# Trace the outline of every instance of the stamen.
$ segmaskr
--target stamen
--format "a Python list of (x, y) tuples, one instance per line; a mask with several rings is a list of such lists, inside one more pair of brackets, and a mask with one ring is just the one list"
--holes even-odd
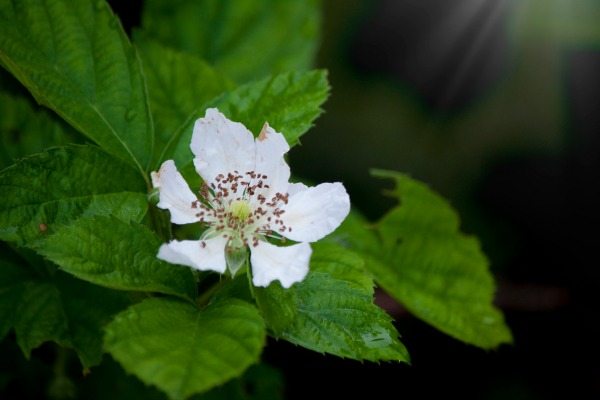
[(200, 199), (191, 203), (192, 208), (198, 208), (202, 210), (196, 214), (202, 223), (208, 223), (211, 234), (221, 234), (223, 238), (236, 241), (243, 246), (258, 246), (260, 240), (267, 237), (284, 242), (285, 238), (280, 233), (291, 232), (292, 228), (287, 226), (281, 217), (285, 212), (283, 205), (288, 204), (289, 194), (277, 192), (268, 199), (265, 195), (270, 187), (267, 182), (268, 175), (251, 171), (246, 171), (242, 174), (235, 170), (231, 172), (218, 174), (212, 182), (208, 184), (204, 183), (200, 190)]

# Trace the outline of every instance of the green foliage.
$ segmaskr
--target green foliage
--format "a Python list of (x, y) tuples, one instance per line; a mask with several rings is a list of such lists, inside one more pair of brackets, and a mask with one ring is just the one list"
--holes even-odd
[(189, 145), (192, 134), (192, 129), (195, 119), (204, 115), (204, 110), (209, 107), (216, 107), (231, 120), (241, 122), (257, 136), (266, 121), (275, 129), (282, 133), (291, 146), (295, 145), (303, 134), (311, 128), (314, 121), (322, 112), (321, 106), (329, 96), (329, 86), (325, 71), (318, 70), (308, 72), (294, 73), (285, 73), (256, 82), (243, 85), (211, 101), (199, 109), (195, 115), (188, 119), (189, 125), (182, 129), (178, 140), (173, 142), (175, 146), (172, 157), (167, 154), (166, 158), (173, 158), (179, 166), (190, 162), (190, 154)]
[(44, 109), (35, 109), (28, 100), (22, 97), (0, 92), (0, 103), (2, 107), (2, 118), (0, 118), (0, 169), (12, 164), (16, 160), (30, 154), (40, 152), (51, 146), (58, 145), (64, 145), (80, 140), (77, 133), (58, 119), (48, 111)]
[(373, 283), (362, 270), (363, 263), (361, 259), (347, 250), (335, 245), (317, 245), (311, 260), (311, 270), (307, 278), (286, 290), (277, 281), (266, 288), (255, 288), (254, 292), (261, 311), (270, 329), (275, 336), (316, 351), (325, 352), (344, 357), (371, 361), (388, 360), (409, 362), (408, 350), (398, 340), (398, 334), (386, 313), (373, 304)]
[(316, 49), (320, 23), (319, 0), (300, 1), (290, 0), (176, 0), (148, 0), (145, 4), (142, 19), (142, 25), (146, 33), (172, 47), (198, 55), (238, 82), (243, 82), (286, 71), (304, 70), (310, 68)]
[(488, 266), (488, 262), (475, 238), (460, 234), (458, 216), (445, 200), (422, 184), (400, 173), (377, 171), (375, 175), (393, 179), (397, 187), (389, 194), (400, 200), (400, 206), (393, 209), (377, 223), (371, 233), (363, 229), (363, 233), (357, 234), (363, 222), (355, 215), (346, 222), (337, 238), (342, 244), (354, 244), (366, 261), (366, 267), (385, 290), (404, 305), (415, 315), (442, 331), (462, 341), (484, 348), (493, 348), (503, 343), (511, 342), (512, 338), (501, 313), (492, 303), (495, 288)]
[(69, 146), (53, 149), (23, 159), (13, 166), (0, 171), (0, 190), (2, 197), (0, 204), (0, 239), (15, 242), (20, 245), (35, 247), (49, 235), (82, 216), (110, 215), (123, 220), (141, 221), (146, 211), (147, 203), (144, 193), (144, 183), (131, 167), (92, 146)]
[(125, 308), (129, 301), (123, 293), (106, 289), (74, 279), (46, 264), (40, 259), (36, 267), (0, 259), (0, 339), (5, 336), (9, 329), (14, 328), (18, 344), (28, 358), (34, 348), (47, 341), (53, 341), (76, 350), (83, 365), (89, 367), (100, 363), (103, 351), (102, 345), (103, 327), (115, 313)]
[(153, 145), (153, 128), (148, 107), (144, 79), (138, 57), (123, 30), (118, 20), (104, 1), (80, 0), (25, 0), (17, 2), (4, 1), (0, 3), (0, 61), (32, 94), (38, 102), (54, 110), (75, 128), (96, 142), (108, 152), (136, 166), (143, 173), (151, 160)]
[(43, 255), (57, 264), (64, 270), (80, 278), (96, 284), (116, 289), (165, 293), (192, 299), (196, 294), (195, 280), (190, 269), (172, 265), (160, 260), (156, 256), (161, 240), (150, 230), (141, 224), (124, 222), (113, 217), (105, 216), (78, 219), (72, 224), (61, 229), (45, 241), (40, 251)]
[(136, 42), (139, 48), (146, 76), (151, 110), (157, 133), (157, 152), (162, 153), (171, 137), (177, 137), (178, 130), (188, 126), (190, 122), (189, 118), (196, 115), (199, 107), (225, 91), (233, 88), (233, 84), (204, 61), (191, 54), (179, 52), (156, 42), (139, 38)]
[(185, 398), (195, 393), (200, 393), (242, 374), (246, 368), (258, 360), (265, 338), (264, 325), (256, 309), (248, 303), (234, 299), (229, 299), (212, 303), (202, 310), (190, 304), (170, 299), (151, 298), (131, 307), (118, 315), (106, 330), (105, 347), (128, 371), (133, 373), (146, 383), (155, 385), (175, 399)]
[(256, 134), (261, 130), (265, 122), (269, 123), (272, 127), (283, 134), (291, 147), (297, 143), (300, 137), (312, 127), (315, 120), (322, 112), (322, 105), (328, 97), (330, 88), (327, 79), (327, 73), (323, 70), (314, 70), (309, 72), (284, 73), (256, 82), (241, 86), (214, 101), (209, 105), (216, 107), (232, 120), (241, 122), (250, 130)]

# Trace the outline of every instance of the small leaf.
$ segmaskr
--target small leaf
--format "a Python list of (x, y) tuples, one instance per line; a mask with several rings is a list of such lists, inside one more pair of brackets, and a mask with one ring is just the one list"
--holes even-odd
[(170, 264), (160, 260), (156, 257), (161, 242), (155, 234), (143, 225), (124, 222), (113, 217), (99, 217), (82, 218), (58, 231), (43, 243), (40, 253), (58, 265), (65, 271), (87, 281), (114, 289), (157, 292), (176, 295), (190, 299), (196, 296), (196, 286), (191, 270)]
[(362, 271), (362, 260), (347, 250), (331, 244), (320, 244), (315, 246), (315, 251), (311, 260), (311, 271), (305, 280), (285, 290), (277, 281), (266, 288), (255, 288), (254, 292), (258, 304), (268, 326), (275, 336), (310, 349), (359, 360), (379, 361), (384, 360), (409, 361), (408, 352), (398, 339), (398, 334), (392, 324), (389, 316), (373, 303), (373, 283)]
[(130, 43), (117, 18), (103, 0), (23, 0), (18, 2), (4, 1), (0, 3), (0, 62), (29, 90), (39, 103), (51, 108), (78, 130), (97, 143), (108, 152), (137, 167), (143, 175), (151, 159), (153, 144), (153, 128), (148, 107), (144, 79), (136, 52)]
[(177, 140), (172, 141), (175, 146), (173, 153), (168, 152), (166, 158), (172, 158), (180, 165), (184, 165), (190, 162), (191, 152), (189, 148), (195, 119), (204, 116), (205, 109), (209, 107), (216, 107), (232, 121), (240, 122), (257, 136), (267, 121), (275, 130), (282, 133), (288, 142), (292, 146), (298, 143), (301, 136), (312, 127), (313, 122), (322, 112), (321, 106), (328, 97), (329, 89), (326, 72), (318, 70), (302, 73), (288, 73), (282, 74), (256, 82), (244, 85), (213, 100), (199, 109), (193, 118), (188, 119), (189, 123), (180, 133)]
[(207, 0), (203, 1), (179, 0), (175, 6), (171, 0), (151, 0), (145, 2), (142, 18), (142, 26), (147, 33), (169, 46), (192, 53), (205, 59), (218, 69), (239, 82), (245, 82), (285, 71), (305, 70), (311, 67), (316, 50), (320, 24), (320, 2), (315, 0), (298, 1), (290, 0), (256, 0), (252, 1), (238, 0)]
[(158, 387), (174, 399), (185, 398), (196, 393), (200, 393), (240, 375), (252, 364), (257, 362), (265, 339), (265, 328), (257, 310), (251, 304), (235, 299), (230, 299), (214, 302), (201, 310), (188, 303), (165, 298), (151, 298), (131, 307), (117, 316), (106, 330), (105, 347), (121, 364), (127, 371), (134, 374), (144, 382)]
[(492, 303), (494, 292), (494, 282), (488, 268), (488, 262), (476, 239), (460, 233), (458, 216), (445, 200), (422, 184), (400, 173), (377, 171), (374, 175), (393, 179), (397, 187), (390, 193), (402, 203), (383, 217), (375, 227), (380, 241), (376, 246), (356, 243), (357, 248), (365, 258), (367, 269), (374, 274), (375, 279), (387, 292), (404, 305), (415, 315), (442, 331), (462, 341), (484, 348), (492, 348), (512, 340), (510, 331), (504, 322), (502, 314)]
[(2, 117), (0, 121), (0, 169), (12, 164), (18, 159), (31, 154), (40, 152), (52, 146), (63, 145), (81, 141), (80, 135), (66, 124), (62, 123), (58, 117), (46, 109), (40, 107), (34, 108), (30, 101), (20, 96), (15, 96), (0, 92), (0, 104), (2, 104)]
[[(136, 44), (140, 50), (147, 81), (151, 110), (157, 133), (157, 141), (156, 150), (160, 156), (171, 138), (177, 131), (199, 107), (225, 91), (233, 88), (233, 84), (204, 61), (191, 54), (179, 52), (137, 35)], [(165, 161), (162, 157), (158, 161)]]
[(14, 328), (18, 344), (27, 358), (33, 349), (47, 341), (53, 341), (76, 350), (84, 367), (90, 367), (100, 363), (103, 351), (102, 344), (103, 327), (117, 311), (121, 310), (130, 302), (124, 294), (95, 286), (72, 278), (61, 272), (41, 274), (28, 265), (0, 260), (0, 339), (4, 337), (10, 328)]
[(147, 203), (144, 182), (134, 170), (126, 164), (92, 146), (69, 146), (53, 149), (23, 159), (13, 166), (0, 171), (0, 191), (3, 197), (0, 203), (0, 239), (35, 248), (52, 233), (82, 216), (111, 215), (122, 220), (141, 221), (147, 209)]

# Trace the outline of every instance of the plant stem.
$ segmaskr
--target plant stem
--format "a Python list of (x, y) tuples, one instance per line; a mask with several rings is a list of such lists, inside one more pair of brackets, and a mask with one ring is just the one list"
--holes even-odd
[(208, 304), (213, 295), (225, 284), (230, 280), (225, 277), (221, 277), (221, 279), (216, 283), (201, 294), (200, 294), (196, 300), (196, 305), (201, 308)]

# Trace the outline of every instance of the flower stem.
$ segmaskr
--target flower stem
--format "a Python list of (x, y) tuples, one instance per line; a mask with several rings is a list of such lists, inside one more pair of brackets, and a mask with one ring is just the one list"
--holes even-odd
[(200, 308), (202, 308), (207, 305), (215, 293), (225, 284), (231, 280), (225, 277), (221, 277), (219, 281), (207, 289), (197, 297), (196, 301), (196, 305)]

